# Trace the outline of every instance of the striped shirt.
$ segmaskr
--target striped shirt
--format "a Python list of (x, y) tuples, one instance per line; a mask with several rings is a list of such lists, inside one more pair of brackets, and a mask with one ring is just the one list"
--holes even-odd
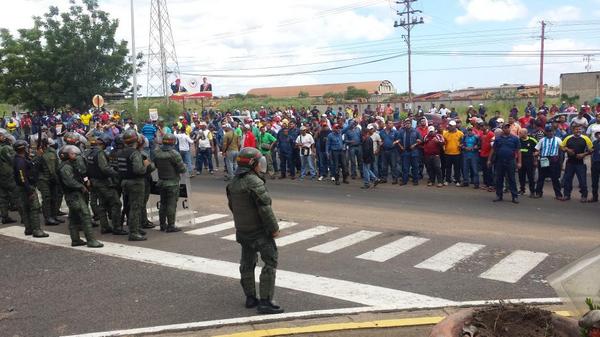
[(561, 142), (561, 138), (555, 137), (551, 138), (545, 137), (538, 142), (536, 146), (535, 145), (536, 150), (540, 151), (540, 157), (551, 157), (558, 156), (560, 146)]

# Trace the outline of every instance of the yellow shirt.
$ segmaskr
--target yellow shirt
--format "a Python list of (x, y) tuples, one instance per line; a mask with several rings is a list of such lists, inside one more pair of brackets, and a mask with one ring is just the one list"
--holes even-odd
[(444, 131), (443, 136), (445, 140), (445, 145), (444, 150), (446, 155), (459, 155), (461, 152), (460, 146), (464, 135), (462, 131), (458, 130), (454, 132)]
[(88, 114), (84, 114), (80, 115), (81, 120), (82, 122), (85, 126), (89, 126), (89, 123), (92, 117), (92, 114), (86, 113)]
[(15, 132), (17, 127), (17, 123), (15, 122), (8, 122), (6, 125), (7, 130), (12, 133), (13, 132)]

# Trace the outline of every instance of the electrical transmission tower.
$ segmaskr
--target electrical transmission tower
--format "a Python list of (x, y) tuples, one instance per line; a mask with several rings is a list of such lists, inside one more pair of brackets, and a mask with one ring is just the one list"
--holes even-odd
[(592, 57), (594, 55), (590, 54), (586, 54), (583, 59), (583, 60), (586, 64), (585, 66), (586, 72), (590, 72), (592, 69), (592, 62), (596, 60)]
[(413, 101), (412, 90), (412, 80), (411, 57), (411, 32), (412, 28), (418, 24), (424, 24), (423, 17), (419, 19), (412, 14), (422, 13), (422, 11), (412, 9), (412, 3), (418, 0), (403, 0), (401, 1), (396, 1), (396, 4), (400, 4), (404, 6), (403, 12), (397, 11), (397, 15), (401, 17), (400, 21), (395, 21), (394, 26), (395, 28), (400, 27), (406, 29), (407, 33), (403, 37), (406, 43), (408, 48), (407, 52), (408, 60), (408, 86), (409, 102), (412, 110)]
[(170, 21), (167, 6), (167, 0), (151, 0), (150, 20), (149, 43), (147, 59), (148, 63), (147, 86), (147, 97), (168, 97), (170, 88), (169, 85), (173, 80), (179, 78), (180, 72)]

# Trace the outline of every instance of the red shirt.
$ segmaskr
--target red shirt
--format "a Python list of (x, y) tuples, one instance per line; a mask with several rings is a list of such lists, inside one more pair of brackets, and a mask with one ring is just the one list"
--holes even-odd
[(519, 118), (519, 120), (518, 121), (521, 127), (526, 128), (528, 127), (530, 122), (532, 118), (531, 116), (526, 116)]
[(428, 127), (426, 126), (419, 126), (415, 129), (421, 134), (422, 138), (426, 138), (425, 137), (428, 133)]
[(250, 147), (257, 148), (256, 139), (252, 131), (248, 131), (244, 136), (244, 140), (243, 147)]
[(480, 153), (480, 157), (488, 157), (490, 154), (492, 146), (491, 143), (495, 136), (494, 131), (493, 133), (491, 130), (486, 133), (488, 134), (483, 134), (480, 138), (481, 144)]
[(425, 156), (429, 156), (440, 155), (442, 150), (442, 147), (444, 143), (444, 139), (442, 135), (437, 133), (432, 136), (428, 135), (427, 134), (424, 138), (424, 143), (423, 147), (424, 153)]

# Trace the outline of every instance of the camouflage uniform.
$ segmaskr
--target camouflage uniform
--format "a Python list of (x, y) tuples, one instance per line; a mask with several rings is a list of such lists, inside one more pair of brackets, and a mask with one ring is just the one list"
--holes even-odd
[(3, 224), (13, 223), (15, 221), (9, 217), (9, 209), (10, 201), (14, 199), (14, 195), (16, 187), (15, 179), (14, 178), (13, 163), (15, 152), (11, 145), (6, 140), (4, 143), (0, 143), (0, 215)]
[(57, 175), (58, 163), (58, 157), (55, 149), (51, 147), (46, 147), (41, 156), (36, 157), (36, 166), (38, 167), (39, 175), (38, 185), (37, 185), (42, 197), (42, 213), (45, 219), (46, 225), (56, 225), (61, 224), (62, 220), (57, 219), (58, 213), (56, 212), (60, 209), (59, 198), (59, 184)]
[(159, 179), (158, 186), (160, 189), (160, 207), (159, 211), (160, 227), (161, 231), (174, 232), (179, 230), (175, 225), (177, 203), (179, 195), (180, 175), (186, 172), (186, 167), (180, 154), (171, 146), (163, 145), (161, 148), (156, 150), (154, 160), (158, 173)]

